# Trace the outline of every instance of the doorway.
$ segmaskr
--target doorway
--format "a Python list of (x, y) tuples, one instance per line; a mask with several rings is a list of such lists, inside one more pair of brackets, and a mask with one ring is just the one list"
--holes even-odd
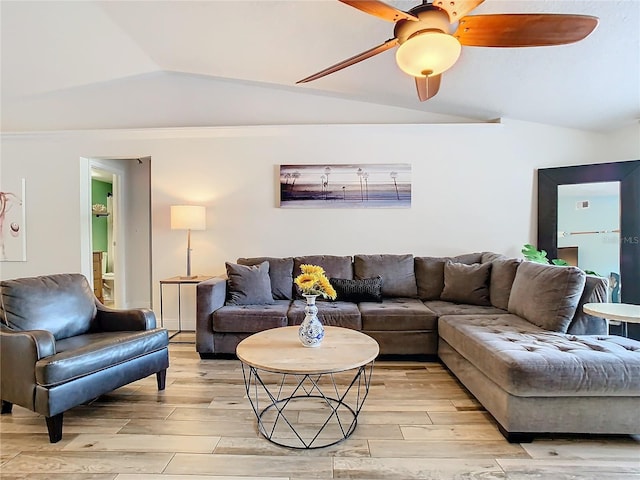
[(115, 308), (151, 308), (152, 290), (151, 257), (151, 194), (150, 157), (129, 159), (81, 158), (82, 184), (81, 193), (83, 210), (81, 223), (82, 245), (82, 271), (92, 283), (96, 295), (105, 305)]
[(91, 165), (91, 224), (93, 284), (95, 296), (105, 305), (111, 307), (121, 306), (121, 299), (115, 286), (120, 287), (119, 278), (121, 274), (116, 267), (117, 263), (119, 244), (115, 240), (119, 226), (119, 213), (115, 209), (119, 195), (117, 187), (121, 180), (121, 174)]

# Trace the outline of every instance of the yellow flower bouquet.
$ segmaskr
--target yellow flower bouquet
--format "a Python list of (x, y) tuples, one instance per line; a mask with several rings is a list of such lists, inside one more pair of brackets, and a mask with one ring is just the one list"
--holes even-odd
[(326, 276), (323, 268), (315, 265), (302, 264), (301, 269), (302, 273), (294, 279), (295, 284), (299, 287), (302, 293), (306, 295), (320, 295), (324, 298), (335, 300), (337, 293)]

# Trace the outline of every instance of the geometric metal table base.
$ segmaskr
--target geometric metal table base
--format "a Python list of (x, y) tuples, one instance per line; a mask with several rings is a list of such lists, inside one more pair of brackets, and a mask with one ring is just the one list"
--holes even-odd
[[(257, 419), (258, 430), (269, 441), (280, 446), (299, 449), (313, 449), (327, 447), (341, 442), (350, 436), (357, 426), (357, 419), (369, 391), (374, 362), (337, 374), (331, 373), (307, 374), (275, 373), (242, 364), (246, 392)], [(315, 422), (302, 422), (299, 420), (312, 420), (315, 415)], [(350, 374), (354, 369), (356, 374), (351, 378)], [(340, 381), (348, 375), (347, 381)]]

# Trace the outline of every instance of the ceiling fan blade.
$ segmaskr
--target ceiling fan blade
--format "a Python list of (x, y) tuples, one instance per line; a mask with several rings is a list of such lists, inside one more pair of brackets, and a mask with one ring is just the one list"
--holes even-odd
[(392, 22), (396, 22), (399, 20), (409, 20), (418, 21), (417, 17), (411, 14), (395, 8), (383, 2), (375, 0), (339, 0), (339, 1), (376, 17)]
[(434, 0), (432, 4), (446, 11), (449, 15), (451, 23), (453, 23), (459, 20), (481, 4), (485, 0)]
[(501, 47), (526, 47), (560, 45), (580, 41), (590, 34), (598, 24), (598, 19), (592, 16), (563, 14), (497, 14), (491, 15), (467, 16), (460, 20), (460, 24), (454, 35), (460, 42), (464, 46)]
[(315, 80), (345, 68), (376, 55), (396, 46), (398, 43), (398, 38), (393, 38), (386, 41), (382, 44), (368, 50), (345, 60), (327, 68), (310, 76), (296, 82), (296, 84), (305, 83)]
[(441, 79), (441, 75), (434, 75), (436, 76), (418, 77), (414, 77), (417, 91), (418, 95), (420, 101), (425, 101), (434, 96), (438, 93), (440, 87)]

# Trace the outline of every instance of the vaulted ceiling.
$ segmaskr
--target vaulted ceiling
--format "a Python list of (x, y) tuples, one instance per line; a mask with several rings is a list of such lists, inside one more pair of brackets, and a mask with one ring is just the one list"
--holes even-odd
[[(503, 49), (464, 47), (458, 63), (444, 74), (439, 94), (426, 102), (418, 102), (413, 80), (397, 68), (393, 49), (304, 86), (294, 82), (393, 37), (393, 25), (334, 0), (250, 1), (1, 1), (1, 119), (3, 131), (100, 128), (158, 127), (284, 123), (313, 123), (480, 122), (502, 117), (596, 131), (612, 131), (640, 120), (640, 0), (487, 0), (471, 14), (531, 12), (587, 14), (600, 18), (597, 29), (583, 41), (565, 46)], [(420, 2), (390, 0), (389, 4), (406, 11)]]

